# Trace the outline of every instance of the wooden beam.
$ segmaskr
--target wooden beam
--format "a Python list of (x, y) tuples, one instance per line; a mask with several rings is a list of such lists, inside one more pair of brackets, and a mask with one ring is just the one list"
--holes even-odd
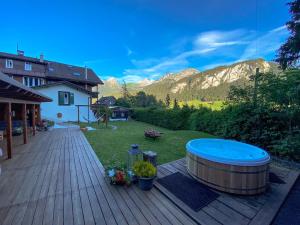
[(11, 103), (22, 104), (26, 103), (24, 104), (40, 104), (40, 102), (30, 101), (17, 99), (11, 98), (0, 97), (0, 103), (6, 103), (10, 102)]
[(36, 133), (36, 115), (35, 104), (33, 104), (32, 107), (32, 130), (33, 128), (32, 133), (34, 137)]
[(77, 105), (77, 109), (78, 119), (78, 125), (80, 122), (80, 107), (81, 106)]
[(23, 140), (24, 144), (27, 144), (28, 140), (27, 125), (27, 108), (26, 104), (23, 104), (22, 107), (22, 114), (23, 130)]
[(12, 156), (12, 118), (11, 103), (6, 103), (5, 108), (6, 127), (6, 131), (7, 145), (7, 154), (9, 160)]
[(36, 105), (37, 109), (36, 112), (37, 110), (37, 121), (40, 125), (41, 121), (41, 106), (40, 105)]

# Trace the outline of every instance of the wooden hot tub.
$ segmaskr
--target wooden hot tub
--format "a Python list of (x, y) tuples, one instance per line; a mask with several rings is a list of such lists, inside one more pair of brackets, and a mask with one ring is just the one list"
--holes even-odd
[(270, 157), (267, 152), (257, 147), (239, 142), (235, 141), (219, 139), (195, 139), (188, 142), (186, 146), (187, 150), (187, 154), (186, 158), (187, 162), (187, 169), (190, 175), (192, 176), (200, 182), (206, 185), (218, 190), (235, 194), (248, 195), (254, 195), (266, 191), (269, 181), (269, 167)]

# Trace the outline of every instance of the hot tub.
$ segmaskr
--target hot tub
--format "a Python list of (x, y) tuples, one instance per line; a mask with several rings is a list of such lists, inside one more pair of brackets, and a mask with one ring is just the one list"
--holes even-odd
[(197, 139), (189, 141), (186, 145), (187, 153), (187, 169), (190, 175), (202, 183), (218, 190), (231, 193), (245, 195), (252, 195), (264, 192), (267, 188), (269, 180), (269, 169), (270, 157), (268, 153), (262, 149), (251, 145), (231, 140), (217, 139)]

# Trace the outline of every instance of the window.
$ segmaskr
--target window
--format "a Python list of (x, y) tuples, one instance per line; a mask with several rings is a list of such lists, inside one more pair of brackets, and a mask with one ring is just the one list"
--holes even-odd
[(69, 92), (59, 91), (58, 94), (58, 104), (61, 105), (73, 105), (74, 103), (74, 94)]
[(73, 72), (73, 75), (75, 76), (79, 76), (82, 75), (78, 72)]
[(10, 59), (6, 59), (6, 68), (13, 68), (13, 60)]
[(23, 68), (27, 71), (31, 71), (32, 70), (32, 66), (31, 63), (27, 62), (25, 62), (25, 68)]
[(23, 84), (28, 87), (32, 87), (39, 86), (45, 84), (45, 80), (43, 78), (31, 77), (23, 77)]
[(26, 86), (28, 86), (28, 77), (23, 77), (23, 84)]
[(32, 87), (34, 83), (33, 82), (33, 78), (31, 77), (29, 77), (29, 87)]

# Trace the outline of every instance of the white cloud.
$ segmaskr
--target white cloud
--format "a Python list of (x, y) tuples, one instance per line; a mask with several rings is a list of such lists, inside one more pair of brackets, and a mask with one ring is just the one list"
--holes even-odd
[(245, 49), (243, 54), (239, 60), (244, 60), (261, 57), (266, 57), (268, 54), (276, 52), (282, 44), (286, 37), (287, 37), (288, 33), (286, 26), (280, 26), (282, 27), (275, 28), (260, 36), (258, 36), (249, 43)]
[(125, 46), (125, 48), (127, 52), (127, 56), (129, 56), (133, 54), (133, 51), (127, 46)]
[(200, 33), (195, 40), (194, 43), (198, 48), (206, 47), (217, 48), (225, 46), (240, 45), (249, 43), (243, 39), (247, 38), (245, 37), (246, 31), (244, 30), (238, 29), (240, 30), (226, 31), (211, 31)]

